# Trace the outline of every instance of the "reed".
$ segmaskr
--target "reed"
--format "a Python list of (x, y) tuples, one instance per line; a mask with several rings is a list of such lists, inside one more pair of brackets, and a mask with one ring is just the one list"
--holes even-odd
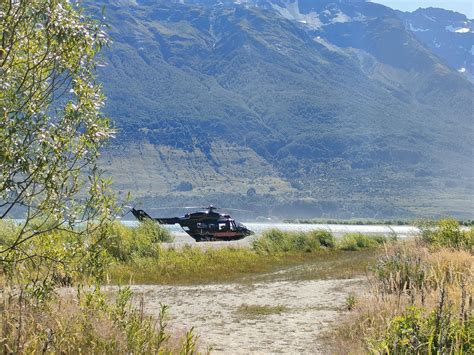
[(449, 221), (447, 229), (445, 221), (440, 221), (429, 233), (437, 238), (428, 238), (425, 232), (418, 240), (387, 247), (372, 268), (368, 279), (370, 287), (366, 297), (358, 300), (352, 310), (348, 320), (341, 325), (332, 336), (333, 344), (338, 351), (350, 353), (403, 354), (428, 354), (433, 353), (460, 354), (472, 352), (474, 321), (472, 310), (472, 297), (474, 290), (474, 258), (467, 244)]
[(192, 354), (199, 352), (198, 340), (191, 329), (183, 336), (174, 333), (168, 328), (167, 317), (167, 306), (160, 305), (160, 316), (156, 320), (144, 314), (143, 299), (135, 299), (129, 288), (123, 288), (113, 295), (107, 295), (98, 288), (91, 290), (80, 290), (74, 295), (64, 292), (57, 294), (55, 298), (45, 303), (37, 303), (20, 292), (4, 289), (2, 295), (0, 326), (0, 345), (4, 353), (111, 353), (115, 354), (152, 353), (169, 354), (173, 353)]

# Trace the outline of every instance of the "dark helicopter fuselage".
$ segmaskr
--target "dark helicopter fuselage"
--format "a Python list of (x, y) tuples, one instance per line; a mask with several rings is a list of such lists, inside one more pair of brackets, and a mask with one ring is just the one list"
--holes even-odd
[(209, 207), (206, 211), (202, 211), (186, 214), (182, 217), (164, 218), (152, 218), (145, 211), (132, 208), (131, 213), (140, 221), (148, 219), (153, 220), (161, 224), (165, 224), (169, 225), (178, 224), (182, 227), (185, 232), (198, 242), (203, 241), (225, 241), (240, 240), (254, 233), (243, 225), (237, 222), (227, 214), (222, 214), (215, 212), (215, 207)]

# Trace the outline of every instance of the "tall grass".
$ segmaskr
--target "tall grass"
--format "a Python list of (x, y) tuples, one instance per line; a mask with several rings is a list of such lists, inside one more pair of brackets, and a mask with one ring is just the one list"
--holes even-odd
[(138, 308), (133, 301), (133, 295), (129, 288), (123, 288), (111, 298), (97, 288), (94, 290), (77, 292), (76, 296), (65, 293), (46, 303), (37, 303), (26, 297), (21, 293), (14, 295), (3, 290), (2, 295), (2, 311), (0, 319), (0, 346), (4, 353), (91, 353), (106, 354), (158, 353), (162, 354), (173, 353), (189, 354), (198, 353), (197, 337), (190, 331), (184, 336), (173, 334), (169, 329), (167, 323), (167, 306), (160, 305), (160, 314), (157, 320), (143, 313), (143, 299), (140, 299)]
[(107, 233), (107, 237), (104, 242), (104, 248), (108, 255), (121, 262), (129, 261), (136, 258), (145, 257), (158, 257), (161, 242), (172, 242), (174, 239), (169, 231), (153, 221), (142, 221), (137, 228), (128, 227), (118, 222), (111, 224), (108, 229)]
[(471, 249), (463, 231), (457, 230), (457, 225), (448, 220), (440, 222), (429, 230), (429, 234), (423, 233), (418, 241), (387, 247), (384, 255), (380, 257), (372, 269), (370, 280), (371, 287), (368, 299), (357, 302), (350, 320), (337, 331), (338, 347), (343, 351), (347, 350), (355, 353), (400, 354), (416, 353), (421, 354), (439, 353), (446, 354), (472, 353), (474, 322), (472, 311), (472, 297), (474, 289), (474, 260)]
[[(325, 231), (297, 232), (288, 232), (274, 229), (268, 231), (252, 242), (252, 248), (239, 248), (231, 247), (203, 250), (197, 247), (186, 246), (180, 249), (168, 248), (157, 245), (150, 256), (140, 257), (132, 257), (125, 261), (121, 258), (116, 259), (109, 271), (109, 276), (112, 282), (127, 283), (127, 282), (152, 284), (157, 283), (188, 283), (229, 281), (245, 275), (269, 272), (286, 265), (302, 263), (312, 260), (316, 260), (326, 253), (334, 254), (339, 250), (349, 251), (376, 247), (387, 239), (360, 235), (351, 236), (339, 241), (330, 233)], [(354, 247), (348, 246), (354, 240)]]
[(252, 247), (257, 253), (266, 254), (275, 254), (291, 252), (312, 252), (324, 248), (335, 248), (335, 238), (331, 233), (324, 231), (298, 232), (287, 232), (276, 229), (272, 229), (264, 232), (260, 237), (253, 241)]
[(344, 250), (353, 250), (351, 251), (367, 248), (371, 248), (376, 247), (385, 243), (390, 240), (383, 236), (370, 236), (364, 235), (360, 233), (348, 233), (341, 237), (338, 241), (337, 245), (339, 249)]
[(265, 272), (271, 270), (279, 261), (277, 256), (261, 256), (247, 248), (227, 248), (202, 250), (196, 247), (186, 246), (181, 249), (167, 248), (159, 248), (156, 257), (146, 257), (136, 258), (128, 262), (118, 262), (113, 264), (109, 270), (109, 276), (112, 282), (125, 283), (131, 282), (141, 284), (184, 283), (215, 282), (227, 281), (243, 275)]
[(389, 239), (383, 236), (369, 236), (358, 233), (348, 233), (337, 240), (330, 232), (318, 230), (306, 232), (293, 232), (283, 231), (276, 229), (272, 229), (263, 233), (262, 236), (255, 240), (252, 244), (253, 249), (259, 253), (270, 254), (275, 254), (293, 252), (312, 252), (323, 249), (331, 250), (335, 249), (355, 251), (360, 249), (377, 247), (389, 241)]

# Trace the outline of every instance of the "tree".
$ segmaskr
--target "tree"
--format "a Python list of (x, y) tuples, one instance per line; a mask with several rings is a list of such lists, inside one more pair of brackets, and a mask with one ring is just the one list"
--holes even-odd
[(92, 222), (110, 217), (113, 198), (105, 192), (108, 182), (102, 178), (96, 163), (100, 149), (113, 133), (109, 120), (99, 112), (105, 101), (100, 86), (95, 79), (94, 72), (98, 62), (97, 54), (107, 42), (103, 24), (85, 15), (78, 5), (67, 0), (0, 0), (0, 220), (19, 215), (24, 218), (13, 239), (0, 244), (0, 258), (2, 262), (34, 257), (28, 248), (20, 248), (23, 244), (52, 231), (66, 229), (70, 230), (73, 225), (82, 222), (83, 230)]

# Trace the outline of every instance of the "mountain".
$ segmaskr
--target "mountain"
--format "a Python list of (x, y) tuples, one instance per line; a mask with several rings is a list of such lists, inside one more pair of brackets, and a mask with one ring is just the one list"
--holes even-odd
[(435, 8), (428, 8), (426, 9), (419, 9), (413, 12), (397, 12), (399, 16), (405, 24), (406, 28), (414, 33), (418, 39), (432, 51), (446, 62), (452, 68), (465, 75), (469, 80), (474, 81), (474, 66), (473, 62), (474, 50), (474, 29), (473, 22), (464, 15), (451, 11)]
[(88, 11), (98, 13), (104, 5), (113, 43), (104, 54), (104, 65), (98, 73), (108, 99), (106, 110), (121, 132), (103, 156), (104, 165), (112, 176), (120, 193), (131, 191), (135, 199), (146, 206), (214, 203), (222, 206), (254, 209), (264, 216), (297, 217), (407, 217), (442, 214), (470, 217), (473, 205), (472, 84), (420, 41), (396, 12), (384, 6), (364, 1), (257, 0), (223, 1), (87, 1)]

